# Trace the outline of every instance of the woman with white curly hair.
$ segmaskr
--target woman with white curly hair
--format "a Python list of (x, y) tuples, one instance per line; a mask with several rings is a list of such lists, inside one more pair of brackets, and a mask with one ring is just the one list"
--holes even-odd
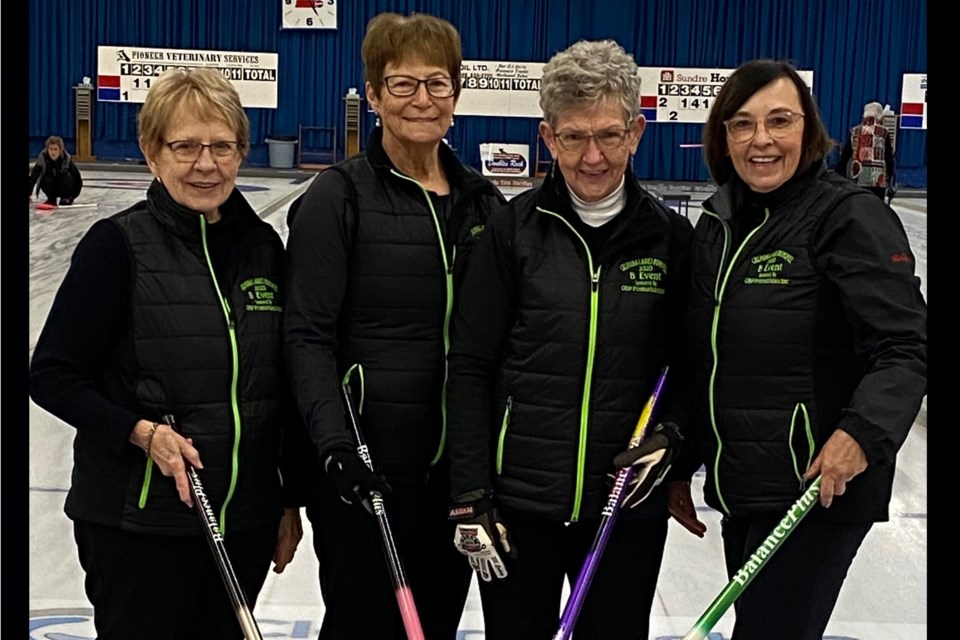
[(487, 640), (550, 638), (557, 627), (564, 579), (575, 581), (605, 511), (617, 454), (624, 450), (663, 367), (671, 364), (671, 380), (658, 401), (655, 432), (669, 434), (670, 448), (632, 494), (611, 535), (578, 619), (576, 639), (645, 638), (667, 534), (668, 511), (665, 488), (655, 486), (669, 466), (683, 424), (674, 390), (682, 389), (673, 369), (687, 283), (690, 223), (641, 188), (630, 165), (644, 129), (636, 62), (618, 43), (581, 41), (554, 56), (543, 69), (539, 100), (544, 116), (539, 130), (555, 161), (542, 185), (518, 196), (491, 216), (468, 266), (453, 327), (447, 400), (455, 543), (478, 571)]

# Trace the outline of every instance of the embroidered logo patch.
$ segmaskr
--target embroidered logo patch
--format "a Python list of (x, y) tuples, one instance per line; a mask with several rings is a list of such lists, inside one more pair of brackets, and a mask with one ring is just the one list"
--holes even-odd
[(457, 529), (460, 539), (457, 546), (468, 553), (476, 553), (483, 550), (484, 546), (479, 539), (478, 534), (479, 527), (469, 527), (460, 525)]
[(658, 258), (647, 257), (635, 259), (622, 263), (619, 268), (622, 275), (621, 292), (652, 293), (663, 295), (665, 291), (664, 286), (668, 269), (666, 264)]
[(794, 256), (783, 250), (775, 250), (775, 251), (751, 257), (750, 264), (754, 274), (746, 276), (743, 283), (750, 285), (754, 284), (767, 285), (771, 284), (778, 285), (786, 285), (790, 284), (790, 279), (785, 277), (785, 265), (791, 264), (794, 260)]
[(282, 312), (282, 307), (276, 303), (277, 295), (279, 288), (276, 284), (266, 277), (256, 277), (247, 279), (240, 284), (241, 291), (246, 294), (247, 298), (246, 310), (257, 312), (263, 311)]

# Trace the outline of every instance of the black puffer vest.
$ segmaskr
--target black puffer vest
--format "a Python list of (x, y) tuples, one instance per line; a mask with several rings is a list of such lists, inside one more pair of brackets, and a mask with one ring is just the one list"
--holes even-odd
[(446, 217), (435, 208), (427, 191), (393, 166), (380, 143), (382, 131), (372, 133), (367, 151), (333, 168), (342, 172), (353, 189), (350, 199), (355, 203), (348, 286), (339, 322), (340, 332), (336, 357), (341, 374), (355, 364), (364, 365), (363, 433), (379, 465), (385, 469), (412, 468), (425, 470), (439, 461), (445, 446), (446, 429), (443, 396), (447, 373), (446, 356), (449, 345), (449, 323), (467, 259), (490, 213), (504, 201), (492, 184), (473, 169), (463, 166), (445, 144), (440, 145), (440, 158), (451, 187), (450, 210)]
[[(506, 344), (495, 393), (502, 418), (496, 428), (496, 496), (506, 507), (553, 520), (571, 521), (599, 517), (610, 490), (613, 458), (627, 447), (644, 406), (667, 359), (671, 330), (683, 321), (677, 300), (684, 295), (690, 224), (640, 188), (631, 174), (627, 174), (627, 207), (607, 224), (616, 225), (603, 247), (604, 257), (594, 256), (572, 222), (575, 218), (561, 174), (546, 179), (541, 189), (524, 194), (509, 202), (515, 226), (513, 241), (514, 274), (519, 308)], [(625, 518), (666, 517), (664, 494), (659, 488), (641, 506), (620, 515)]]
[[(232, 246), (228, 272), (215, 274), (205, 252), (206, 223), (202, 216), (176, 204), (157, 180), (151, 186), (146, 200), (112, 217), (129, 239), (132, 269), (131, 305), (127, 331), (110, 357), (103, 382), (109, 396), (145, 416), (158, 420), (166, 413), (174, 414), (182, 435), (192, 438), (205, 467), (198, 472), (225, 535), (231, 531), (276, 524), (282, 512), (278, 466), (285, 375), (282, 361), (283, 245), (275, 230), (260, 220), (236, 189), (221, 209), (225, 223), (240, 225), (239, 242)], [(65, 508), (69, 516), (116, 525), (131, 531), (155, 534), (196, 534), (201, 531), (197, 516), (180, 501), (173, 482), (138, 450), (129, 447), (121, 460), (83, 433), (76, 434), (73, 486)], [(104, 500), (90, 499), (90, 492), (110, 491), (110, 487), (123, 491), (122, 513), (93, 509)]]

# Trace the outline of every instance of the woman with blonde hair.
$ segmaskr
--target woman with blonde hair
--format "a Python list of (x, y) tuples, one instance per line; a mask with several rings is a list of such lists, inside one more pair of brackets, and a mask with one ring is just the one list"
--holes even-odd
[[(214, 69), (166, 72), (152, 87), (139, 114), (139, 143), (154, 178), (143, 201), (94, 224), (80, 240), (37, 343), (30, 370), (31, 399), (75, 429), (73, 481), (64, 505), (74, 531), (98, 639), (181, 640), (185, 638), (244, 638), (193, 505), (186, 472), (194, 466), (217, 517), (224, 544), (247, 600), (253, 608), (272, 559), (279, 573), (291, 559), (301, 535), (295, 477), (300, 466), (287, 458), (304, 448), (293, 440), (306, 437), (292, 412), (282, 355), (283, 243), (273, 228), (261, 220), (236, 187), (237, 172), (248, 150), (249, 124), (235, 88)], [(163, 418), (174, 415), (178, 429)]]

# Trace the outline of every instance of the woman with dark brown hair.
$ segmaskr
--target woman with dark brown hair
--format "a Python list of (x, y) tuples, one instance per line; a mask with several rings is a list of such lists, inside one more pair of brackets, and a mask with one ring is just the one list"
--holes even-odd
[(29, 180), (31, 199), (35, 189), (38, 196), (41, 190), (46, 197), (45, 204), (65, 206), (72, 205), (82, 189), (83, 183), (81, 174), (71, 155), (66, 151), (63, 140), (60, 136), (52, 135), (46, 139), (44, 150), (39, 153), (30, 171)]
[[(833, 147), (809, 88), (790, 63), (756, 59), (737, 68), (721, 89), (705, 127), (705, 155), (718, 192), (706, 200), (695, 230), (687, 318), (689, 356), (693, 364), (693, 429), (706, 470), (705, 501), (721, 513), (726, 568), (731, 577), (744, 565), (814, 478), (821, 477), (819, 502), (738, 599), (733, 640), (820, 640), (853, 559), (874, 522), (887, 521), (897, 453), (907, 436), (926, 392), (926, 310), (907, 237), (896, 213), (871, 194), (825, 168), (824, 159)], [(704, 531), (690, 500), (689, 483), (671, 484), (671, 515), (698, 535)]]

